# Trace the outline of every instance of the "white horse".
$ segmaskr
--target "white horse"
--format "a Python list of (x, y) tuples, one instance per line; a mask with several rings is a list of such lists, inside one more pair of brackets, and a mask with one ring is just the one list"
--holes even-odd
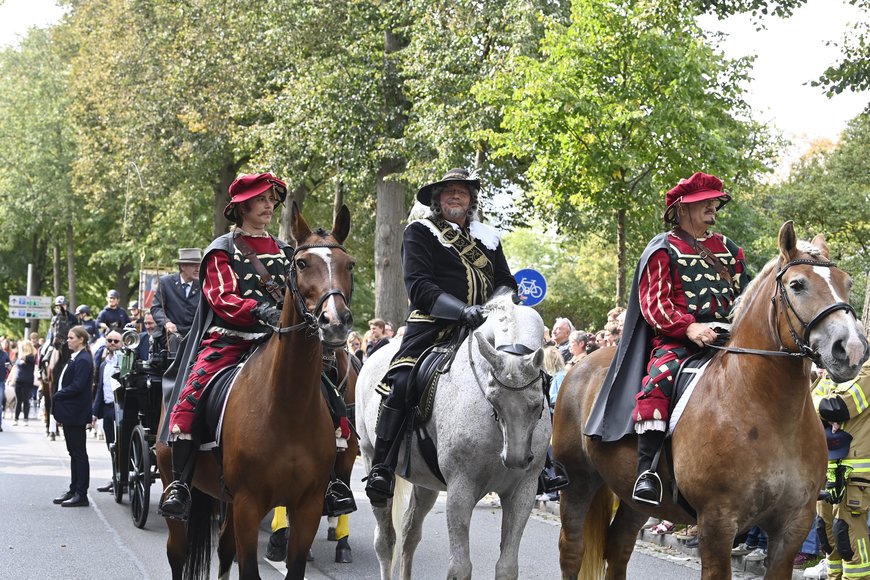
[[(421, 538), (423, 519), (433, 506), (440, 491), (446, 490), (450, 559), (448, 579), (470, 579), (473, 571), (469, 552), (469, 526), (474, 506), (490, 491), (499, 494), (502, 507), (501, 553), (494, 576), (499, 579), (517, 579), (519, 542), (534, 504), (538, 477), (543, 467), (552, 426), (542, 392), (544, 323), (532, 308), (514, 305), (509, 297), (499, 297), (486, 304), (487, 320), (460, 345), (449, 372), (441, 376), (427, 429), (438, 451), (438, 464), (446, 482), (446, 487), (428, 468), (415, 442), (411, 444), (409, 481), (413, 486), (408, 499), (408, 482), (397, 476), (395, 499), (384, 508), (372, 508), (377, 522), (375, 545), (383, 579), (390, 579), (395, 565), (394, 557), (397, 541), (401, 558), (398, 578), (411, 579), (413, 553)], [(357, 385), (357, 414), (361, 448), (368, 472), (371, 466), (380, 398), (373, 388), (384, 375), (398, 347), (398, 340), (377, 351), (363, 366)], [(397, 473), (404, 473), (406, 452), (404, 442), (400, 450)], [(398, 540), (391, 513), (397, 523), (404, 517)]]

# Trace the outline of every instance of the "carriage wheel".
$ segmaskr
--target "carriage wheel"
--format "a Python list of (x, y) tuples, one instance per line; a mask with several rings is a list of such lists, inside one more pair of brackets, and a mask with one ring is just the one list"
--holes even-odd
[(131, 509), (134, 525), (138, 528), (143, 528), (146, 524), (149, 510), (151, 477), (151, 468), (150, 447), (146, 438), (145, 431), (141, 425), (137, 425), (132, 434), (130, 445), (130, 462), (129, 489)]
[(116, 420), (114, 423), (114, 442), (111, 447), (112, 470), (113, 468), (112, 481), (113, 485), (112, 492), (114, 499), (118, 504), (122, 503), (124, 492), (124, 485), (121, 480), (121, 470), (124, 468), (127, 461), (124, 461), (123, 453), (118, 450), (121, 443), (121, 429), (119, 424)]

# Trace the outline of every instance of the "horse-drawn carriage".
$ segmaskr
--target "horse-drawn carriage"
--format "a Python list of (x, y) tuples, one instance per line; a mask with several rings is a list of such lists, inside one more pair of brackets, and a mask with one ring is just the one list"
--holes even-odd
[(115, 501), (121, 503), (125, 492), (129, 493), (133, 523), (139, 528), (143, 528), (147, 521), (150, 503), (150, 487), (158, 475), (154, 448), (162, 406), (161, 376), (171, 361), (167, 350), (154, 351), (148, 360), (142, 360), (137, 354), (139, 343), (139, 334), (134, 330), (126, 330), (122, 336), (122, 347), (120, 351), (119, 376), (120, 387), (114, 389), (115, 407), (115, 442), (112, 447), (113, 489)]

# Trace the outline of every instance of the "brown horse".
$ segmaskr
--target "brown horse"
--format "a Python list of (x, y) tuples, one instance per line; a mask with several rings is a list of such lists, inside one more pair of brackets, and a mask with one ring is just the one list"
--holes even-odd
[[(333, 424), (320, 389), (323, 349), (342, 346), (353, 323), (350, 308), (353, 260), (341, 246), (350, 230), (350, 213), (345, 206), (338, 212), (332, 231), (310, 230), (294, 202), (291, 212), (291, 232), (296, 243), (279, 330), (251, 357), (238, 376), (226, 406), (223, 422), (220, 465), (212, 453), (201, 453), (194, 477), (193, 504), (187, 526), (181, 521), (167, 520), (169, 531), (167, 553), (174, 579), (208, 577), (211, 554), (211, 536), (217, 498), (231, 503), (221, 530), (218, 549), (220, 576), (228, 575), (233, 557), (237, 552), (241, 579), (258, 578), (257, 546), (259, 525), (266, 513), (275, 506), (286, 505), (290, 524), (287, 578), (304, 579), (307, 555), (319, 524), (324, 496), (336, 454)], [(170, 449), (158, 444), (158, 461), (165, 486), (172, 471)]]
[[(768, 263), (746, 290), (736, 311), (729, 348), (753, 349), (767, 353), (718, 352), (707, 367), (672, 434), (673, 461), (661, 464), (659, 470), (666, 491), (659, 507), (631, 500), (637, 460), (635, 436), (608, 443), (583, 435), (583, 428), (614, 354), (613, 347), (592, 354), (568, 374), (561, 388), (555, 411), (553, 445), (555, 458), (566, 466), (572, 483), (561, 495), (560, 563), (563, 578), (600, 578), (607, 563), (606, 579), (624, 579), (637, 534), (648, 515), (688, 524), (696, 519), (674, 502), (668, 492), (674, 479), (688, 503), (697, 511), (703, 579), (731, 579), (731, 546), (736, 534), (758, 524), (769, 536), (768, 578), (792, 578), (792, 561), (812, 523), (818, 491), (824, 486), (827, 455), (822, 428), (810, 398), (810, 357), (818, 362), (838, 381), (852, 379), (868, 356), (867, 340), (846, 301), (851, 284), (848, 275), (827, 261), (829, 249), (820, 235), (810, 244), (796, 240), (791, 221), (779, 231), (779, 257)], [(614, 518), (611, 490), (621, 499)]]

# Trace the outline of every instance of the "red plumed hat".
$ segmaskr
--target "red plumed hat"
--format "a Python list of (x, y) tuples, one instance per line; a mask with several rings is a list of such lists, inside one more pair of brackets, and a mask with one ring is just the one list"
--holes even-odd
[(676, 214), (677, 202), (684, 203), (692, 203), (709, 199), (715, 198), (720, 200), (720, 208), (731, 199), (731, 195), (723, 191), (723, 182), (713, 175), (697, 172), (687, 179), (683, 180), (666, 194), (666, 209), (664, 215), (664, 221), (671, 223), (676, 223)]
[(259, 174), (244, 174), (240, 176), (230, 185), (229, 189), (230, 201), (224, 209), (224, 215), (227, 219), (234, 220), (234, 215), (235, 205), (259, 195), (274, 187), (280, 198), (281, 202), (285, 201), (287, 193), (286, 183), (280, 180), (273, 173), (261, 173)]

